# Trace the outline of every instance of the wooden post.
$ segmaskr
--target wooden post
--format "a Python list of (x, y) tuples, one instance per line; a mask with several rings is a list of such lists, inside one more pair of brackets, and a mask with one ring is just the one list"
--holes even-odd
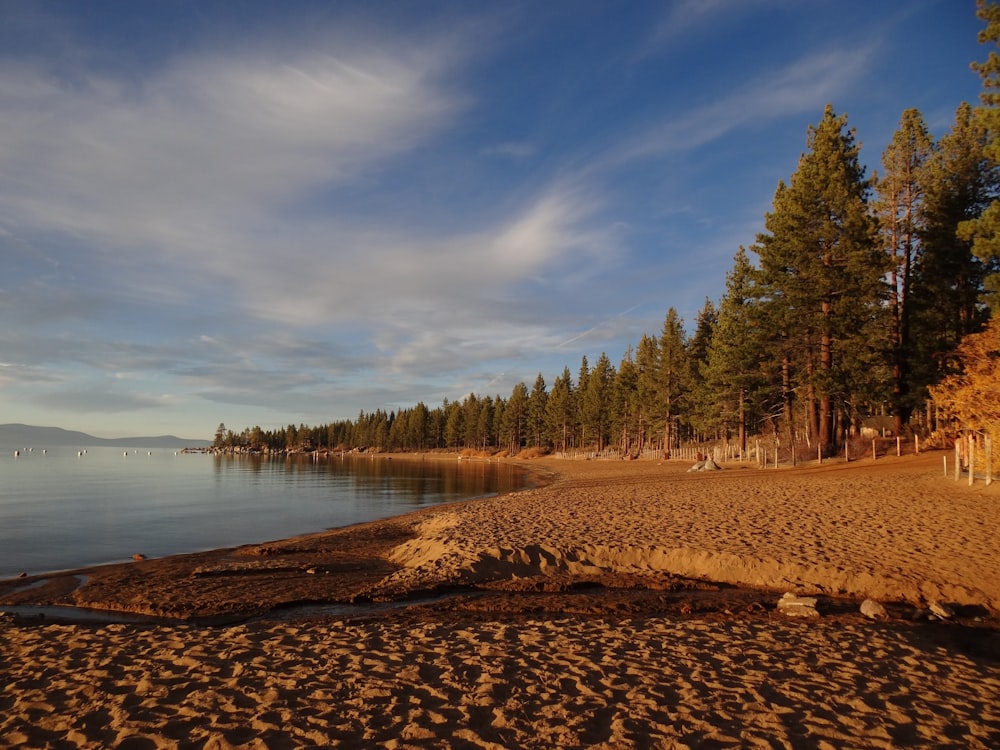
[(961, 452), (960, 443), (960, 439), (955, 441), (955, 459), (954, 480), (958, 481), (960, 477)]
[(817, 455), (818, 463), (822, 465), (822, 449), (821, 445), (817, 445)]
[(872, 453), (873, 461), (877, 460), (877, 447), (876, 438), (872, 438)]
[(972, 486), (974, 482), (975, 458), (975, 440), (974, 433), (970, 432), (968, 440), (969, 444), (968, 450), (969, 450), (968, 460), (969, 476), (969, 486)]
[(896, 440), (896, 447), (897, 457), (901, 456), (901, 437), (897, 435)]
[(919, 440), (919, 436), (914, 434), (915, 454), (919, 455), (920, 451)]
[(986, 464), (986, 483), (988, 487), (992, 482), (992, 438), (988, 433), (985, 438)]
[(845, 439), (845, 461), (849, 463), (850, 459), (849, 450), (849, 441)]
[(947, 455), (943, 455), (942, 458), (943, 458), (944, 470), (944, 476), (947, 477), (948, 475), (947, 459)]

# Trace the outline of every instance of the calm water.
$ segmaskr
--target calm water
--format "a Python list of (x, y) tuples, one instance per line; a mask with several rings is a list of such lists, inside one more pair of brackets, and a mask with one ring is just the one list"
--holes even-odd
[(220, 457), (136, 448), (127, 452), (117, 448), (88, 448), (83, 456), (74, 448), (34, 449), (15, 458), (11, 448), (0, 453), (0, 579), (12, 577), (23, 571), (34, 574), (130, 559), (135, 552), (154, 557), (273, 540), (304, 533), (384, 518), (444, 502), (510, 491), (526, 486), (527, 475), (509, 464), (339, 457), (314, 461), (307, 457), (271, 459)]

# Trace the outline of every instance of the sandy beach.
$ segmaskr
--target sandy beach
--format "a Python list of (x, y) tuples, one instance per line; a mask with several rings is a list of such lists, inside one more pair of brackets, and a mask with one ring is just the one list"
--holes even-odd
[[(47, 618), (7, 617), (0, 620), (0, 745), (7, 747), (247, 748), (304, 747), (628, 748), (633, 747), (996, 747), (1000, 745), (1000, 488), (943, 477), (941, 453), (766, 471), (728, 463), (721, 472), (690, 474), (686, 462), (540, 460), (532, 464), (552, 480), (535, 490), (434, 508), (391, 520), (233, 549), (0, 583), (0, 605), (82, 605), (171, 619), (138, 623), (55, 622)], [(816, 597), (819, 617), (790, 617), (775, 608), (783, 592)], [(887, 614), (875, 621), (857, 611), (865, 597), (881, 601)], [(931, 604), (953, 616), (933, 617)]]

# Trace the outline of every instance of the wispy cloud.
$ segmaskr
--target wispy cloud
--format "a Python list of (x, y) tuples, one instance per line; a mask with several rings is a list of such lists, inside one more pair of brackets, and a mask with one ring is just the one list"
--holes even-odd
[(611, 150), (605, 161), (606, 165), (615, 165), (640, 159), (686, 151), (714, 141), (737, 129), (774, 120), (792, 114), (818, 111), (858, 81), (866, 70), (873, 51), (873, 46), (824, 50), (795, 60), (783, 68), (755, 78), (709, 103), (664, 118), (623, 141)]
[[(342, 185), (430, 137), (452, 118), (461, 105), (436, 79), (435, 59), (403, 54), (398, 58), (366, 52), (343, 58), (315, 52), (275, 57), (202, 54), (176, 61), (138, 83), (91, 74), (80, 81), (58, 80), (36, 66), (6, 66), (0, 70), (0, 104), (6, 115), (0, 123), (0, 222), (83, 237), (100, 244), (109, 256), (168, 252), (209, 262), (232, 248), (235, 227), (256, 225), (311, 190)], [(423, 69), (413, 67), (413, 57), (426, 61)]]
[(498, 157), (516, 159), (523, 159), (537, 154), (537, 148), (533, 144), (525, 142), (505, 142), (487, 147), (482, 151), (483, 155), (491, 157)]
[(742, 0), (736, 3), (726, 0), (676, 0), (664, 5), (665, 11), (651, 28), (648, 36), (637, 48), (636, 59), (640, 60), (656, 54), (679, 40), (688, 41), (692, 38), (718, 31), (719, 26), (740, 23), (745, 17), (770, 8), (778, 8), (789, 5), (788, 0)]

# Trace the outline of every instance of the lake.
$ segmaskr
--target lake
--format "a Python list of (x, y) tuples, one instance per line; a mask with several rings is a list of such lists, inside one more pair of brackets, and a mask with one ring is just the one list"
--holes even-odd
[(217, 456), (138, 447), (127, 450), (116, 448), (21, 448), (17, 458), (12, 447), (0, 453), (0, 580), (25, 572), (35, 574), (127, 560), (136, 552), (153, 557), (269, 541), (340, 526), (381, 519), (441, 503), (513, 491), (527, 486), (530, 478), (524, 469), (505, 463), (474, 461), (406, 459), (349, 455), (314, 460), (308, 455), (275, 458)]

